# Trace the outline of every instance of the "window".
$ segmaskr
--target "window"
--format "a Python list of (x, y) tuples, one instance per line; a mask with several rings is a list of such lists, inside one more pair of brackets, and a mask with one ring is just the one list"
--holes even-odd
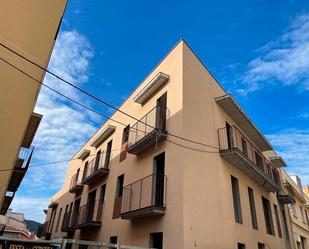
[(58, 230), (59, 225), (62, 212), (62, 208), (60, 208), (60, 212), (59, 213), (57, 222), (55, 232), (59, 231)]
[(87, 176), (88, 172), (88, 161), (86, 161), (84, 167), (83, 178), (84, 180)]
[(237, 249), (246, 249), (246, 248), (245, 244), (241, 243), (237, 243)]
[(287, 222), (286, 215), (284, 209), (282, 209), (282, 214), (283, 220), (285, 231), (285, 236), (288, 241), (289, 239), (289, 232)]
[(105, 199), (106, 185), (107, 184), (105, 184), (101, 186), (100, 195), (99, 201), (101, 205), (102, 204), (103, 204)]
[(130, 125), (126, 126), (123, 130), (122, 138), (122, 142), (120, 156), (119, 162), (120, 162), (126, 159), (127, 151), (129, 136), (130, 129)]
[(123, 191), (124, 178), (124, 174), (119, 176), (118, 175), (117, 181), (115, 197), (114, 204), (113, 215), (113, 219), (119, 218), (120, 217), (121, 207)]
[(158, 232), (156, 233), (151, 233), (150, 235), (150, 239), (149, 246), (150, 248), (163, 249), (163, 234), (162, 232)]
[(306, 222), (309, 226), (308, 214), (306, 208), (305, 211)]
[(109, 168), (110, 159), (111, 155), (112, 147), (112, 140), (108, 142), (106, 150), (106, 155), (104, 164), (104, 168)]
[(235, 222), (242, 224), (243, 223), (242, 218), (241, 204), (240, 197), (239, 188), (238, 179), (232, 176), (231, 177), (232, 192), (233, 198), (234, 212), (235, 218)]
[[(111, 236), (110, 239), (110, 241), (108, 241), (112, 244), (117, 244), (118, 238), (117, 236)], [(114, 248), (109, 248), (112, 249)]]
[(242, 137), (241, 139), (242, 147), (242, 151), (244, 155), (248, 156), (247, 144), (246, 140)]
[(123, 173), (122, 175), (118, 176), (117, 180), (116, 193), (116, 198), (122, 197), (123, 191), (124, 175)]
[(253, 190), (249, 187), (248, 188), (249, 203), (250, 207), (251, 219), (253, 229), (258, 229), (257, 219), (256, 212), (254, 196)]
[(263, 243), (258, 242), (258, 249), (265, 249), (265, 244)]
[(260, 170), (261, 169), (263, 171), (264, 171), (263, 160), (259, 153), (255, 151), (255, 158), (256, 164)]
[(300, 211), (303, 223), (305, 223), (305, 220), (302, 206), (300, 206)]
[(262, 201), (264, 214), (266, 229), (267, 233), (271, 235), (275, 235), (273, 224), (272, 214), (271, 212), (271, 208), (269, 200), (264, 197), (262, 197)]
[(277, 226), (278, 234), (281, 239), (282, 237), (281, 225), (279, 216), (278, 207), (274, 204), (275, 215)]

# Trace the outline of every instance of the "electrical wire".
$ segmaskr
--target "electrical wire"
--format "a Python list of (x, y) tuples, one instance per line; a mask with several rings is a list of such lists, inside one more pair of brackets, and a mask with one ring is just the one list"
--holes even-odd
[[(119, 112), (133, 119), (138, 122), (143, 124), (153, 129), (157, 129), (156, 128), (131, 115), (126, 112), (123, 111), (109, 103), (103, 100), (91, 93), (90, 93), (74, 84), (58, 75), (50, 70), (43, 67), (37, 63), (33, 61), (19, 53), (7, 46), (0, 42), (0, 46), (1, 46), (6, 49), (12, 53), (13, 53), (19, 57), (35, 66), (48, 73), (54, 77), (67, 84), (86, 95), (103, 104), (113, 109), (114, 110)], [(212, 148), (216, 149), (220, 149), (218, 147), (211, 145), (198, 141), (197, 141), (187, 138), (168, 132), (167, 133), (167, 134), (174, 137), (188, 142), (197, 144), (203, 146)], [(111, 120), (113, 119), (107, 118)], [(39, 82), (42, 84), (44, 83)]]

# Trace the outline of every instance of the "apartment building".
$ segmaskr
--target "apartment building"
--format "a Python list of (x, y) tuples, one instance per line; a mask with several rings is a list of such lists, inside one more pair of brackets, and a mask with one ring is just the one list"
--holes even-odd
[(69, 163), (63, 187), (51, 198), (43, 233), (47, 239), (64, 237), (85, 240), (91, 240), (165, 249), (212, 248), (220, 249), (269, 248), (274, 249), (291, 248), (291, 225), (288, 221), (288, 195), (282, 188), (280, 170), (285, 164), (281, 157), (276, 154), (271, 145), (233, 98), (228, 95), (186, 43), (182, 39), (135, 90), (121, 106), (120, 110), (129, 114), (129, 117), (120, 112), (116, 112), (73, 157)]
[(309, 207), (308, 186), (303, 188), (301, 180), (298, 176), (290, 176), (282, 169), (282, 178), (283, 188), (292, 200), (289, 206), (289, 214), (292, 230), (293, 237), (292, 238), (294, 248), (299, 249), (305, 249), (309, 248)]
[(5, 214), (28, 168), (33, 152), (32, 141), (43, 116), (33, 112), (37, 97), (40, 90), (40, 85), (17, 70), (16, 68), (25, 72), (38, 80), (44, 79), (44, 71), (31, 64), (17, 55), (13, 51), (37, 63), (43, 68), (47, 68), (48, 63), (59, 28), (66, 4), (66, 0), (29, 0), (25, 1), (11, 0), (0, 0), (0, 65), (1, 79), (0, 104), (2, 107), (0, 114), (0, 168), (1, 172), (0, 177), (0, 214)]

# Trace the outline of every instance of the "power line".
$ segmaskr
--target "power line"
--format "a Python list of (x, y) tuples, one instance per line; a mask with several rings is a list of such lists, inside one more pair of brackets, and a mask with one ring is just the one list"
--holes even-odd
[[(88, 96), (105, 105), (133, 119), (138, 122), (143, 124), (153, 129), (157, 129), (156, 128), (131, 115), (126, 112), (123, 111), (109, 103), (103, 100), (91, 93), (90, 93), (74, 84), (58, 75), (50, 70), (45, 68), (33, 61), (24, 56), (12, 49), (0, 42), (0, 46), (1, 46), (6, 49), (35, 66), (48, 73), (63, 82), (67, 84)], [(187, 138), (168, 132), (167, 133), (167, 134), (174, 137), (185, 141), (212, 148), (216, 149), (220, 149), (218, 147), (201, 142), (197, 141)], [(106, 118), (111, 120), (113, 120), (110, 118)], [(42, 81), (40, 83), (43, 85)], [(19, 71), (21, 71), (20, 68)], [(31, 78), (33, 78), (32, 75)]]

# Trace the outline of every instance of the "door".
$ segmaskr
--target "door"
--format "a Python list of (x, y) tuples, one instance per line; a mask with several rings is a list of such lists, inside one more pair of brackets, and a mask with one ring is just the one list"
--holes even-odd
[(101, 150), (100, 150), (98, 151), (97, 152), (95, 161), (94, 172), (96, 172), (97, 171), (100, 165), (101, 155)]
[(111, 155), (112, 145), (112, 140), (107, 144), (106, 155), (104, 164), (104, 168), (109, 168), (110, 159)]
[(233, 146), (233, 130), (229, 123), (226, 122), (226, 127), (227, 141), (228, 149), (231, 149)]
[(167, 99), (167, 93), (165, 93), (158, 99), (157, 100), (156, 120), (156, 128), (165, 131), (166, 129), (166, 117)]
[(153, 185), (153, 201), (155, 202), (152, 204), (158, 207), (163, 207), (164, 205), (164, 187), (165, 181), (164, 183), (165, 177), (165, 152), (163, 152), (155, 157), (154, 160), (154, 166)]
[(93, 191), (88, 194), (88, 196), (86, 210), (86, 220), (88, 221), (92, 221), (96, 220), (94, 218), (95, 199), (96, 195), (96, 190)]

